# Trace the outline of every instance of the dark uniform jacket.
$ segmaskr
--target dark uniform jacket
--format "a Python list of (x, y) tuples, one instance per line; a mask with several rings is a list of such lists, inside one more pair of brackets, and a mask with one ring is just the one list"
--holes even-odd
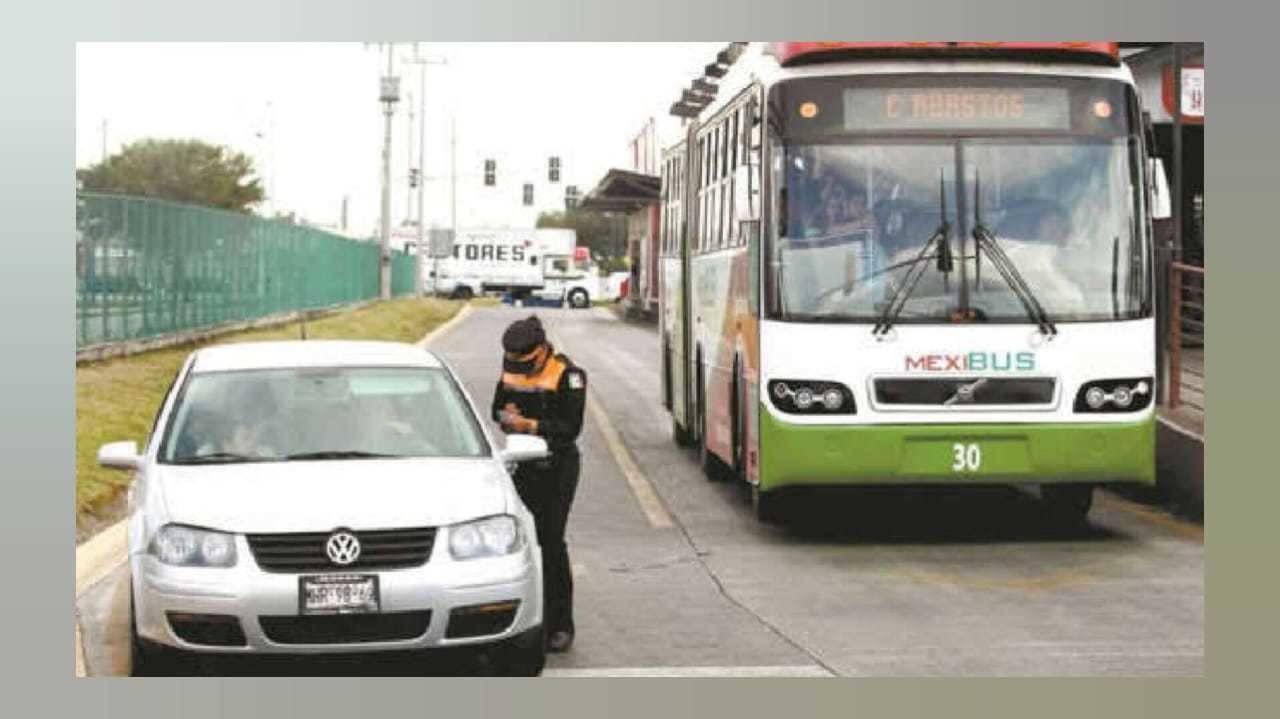
[(495, 421), (501, 421), (500, 413), (507, 403), (514, 404), (523, 416), (538, 421), (537, 435), (544, 438), (553, 453), (576, 449), (575, 441), (581, 431), (586, 397), (586, 373), (563, 354), (554, 354), (537, 374), (531, 376), (504, 372), (497, 384), (492, 405), (492, 416)]

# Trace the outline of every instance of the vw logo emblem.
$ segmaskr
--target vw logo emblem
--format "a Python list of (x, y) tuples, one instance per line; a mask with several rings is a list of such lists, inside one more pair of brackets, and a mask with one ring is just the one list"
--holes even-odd
[(336, 565), (345, 566), (354, 563), (359, 557), (361, 550), (360, 542), (355, 535), (347, 531), (343, 530), (334, 533), (328, 538), (325, 548), (328, 558)]

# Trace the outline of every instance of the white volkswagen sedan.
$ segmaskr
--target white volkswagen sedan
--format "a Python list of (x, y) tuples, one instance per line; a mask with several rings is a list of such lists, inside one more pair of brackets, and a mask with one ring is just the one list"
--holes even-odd
[(514, 490), (508, 471), (515, 463), (543, 458), (548, 450), (541, 438), (509, 436), (502, 451), (451, 369), (429, 351), (413, 345), (376, 342), (297, 341), (221, 345), (192, 352), (169, 390), (147, 445), (141, 452), (133, 442), (114, 442), (99, 449), (100, 464), (136, 471), (129, 493), (129, 559), (132, 572), (131, 640), (135, 674), (166, 668), (179, 653), (331, 653), (476, 646), (503, 674), (536, 675), (544, 665), (540, 558), (533, 519)]

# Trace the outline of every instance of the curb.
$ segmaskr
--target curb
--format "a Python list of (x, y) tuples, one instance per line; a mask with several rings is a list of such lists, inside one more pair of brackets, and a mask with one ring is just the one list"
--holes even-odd
[[(127, 528), (128, 520), (124, 519), (106, 528), (76, 548), (75, 555), (76, 580), (75, 587), (75, 601), (79, 600), (86, 592), (127, 560)], [(468, 315), (472, 307), (468, 304), (463, 306), (453, 317), (427, 334), (414, 344), (422, 347), (452, 329)], [(84, 649), (78, 619), (75, 623), (76, 677), (85, 677)]]
[(434, 329), (414, 344), (424, 348), (432, 341), (439, 338), (452, 329), (464, 319), (472, 311), (472, 304), (465, 304), (455, 315), (444, 323)]

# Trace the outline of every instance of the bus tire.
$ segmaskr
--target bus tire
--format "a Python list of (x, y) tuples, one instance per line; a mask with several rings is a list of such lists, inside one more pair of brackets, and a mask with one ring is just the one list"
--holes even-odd
[(472, 299), (474, 294), (471, 288), (467, 286), (458, 286), (452, 294), (452, 299), (464, 300), (464, 301)]
[(575, 288), (569, 293), (568, 302), (571, 307), (577, 309), (588, 308), (590, 301), (587, 291), (581, 288)]
[(1085, 522), (1092, 505), (1093, 493), (1093, 486), (1089, 484), (1050, 484), (1041, 486), (1041, 496), (1052, 521), (1063, 526), (1079, 526)]
[(699, 355), (697, 375), (697, 408), (698, 434), (697, 443), (700, 466), (706, 478), (714, 483), (726, 479), (723, 464), (707, 446), (707, 428), (706, 415), (707, 411), (704, 386), (704, 375), (702, 367), (701, 357)]
[(730, 470), (733, 477), (739, 479), (746, 479), (745, 424), (744, 420), (745, 414), (742, 399), (743, 388), (741, 380), (740, 363), (735, 359), (732, 385), (731, 412), (732, 431), (731, 458)]
[(692, 447), (695, 442), (689, 430), (682, 426), (679, 421), (673, 418), (672, 423), (672, 435), (674, 443), (678, 446), (684, 448)]
[(755, 518), (762, 523), (782, 526), (786, 524), (787, 516), (784, 498), (777, 492), (766, 492), (761, 490), (758, 484), (751, 484), (751, 491), (752, 507)]

